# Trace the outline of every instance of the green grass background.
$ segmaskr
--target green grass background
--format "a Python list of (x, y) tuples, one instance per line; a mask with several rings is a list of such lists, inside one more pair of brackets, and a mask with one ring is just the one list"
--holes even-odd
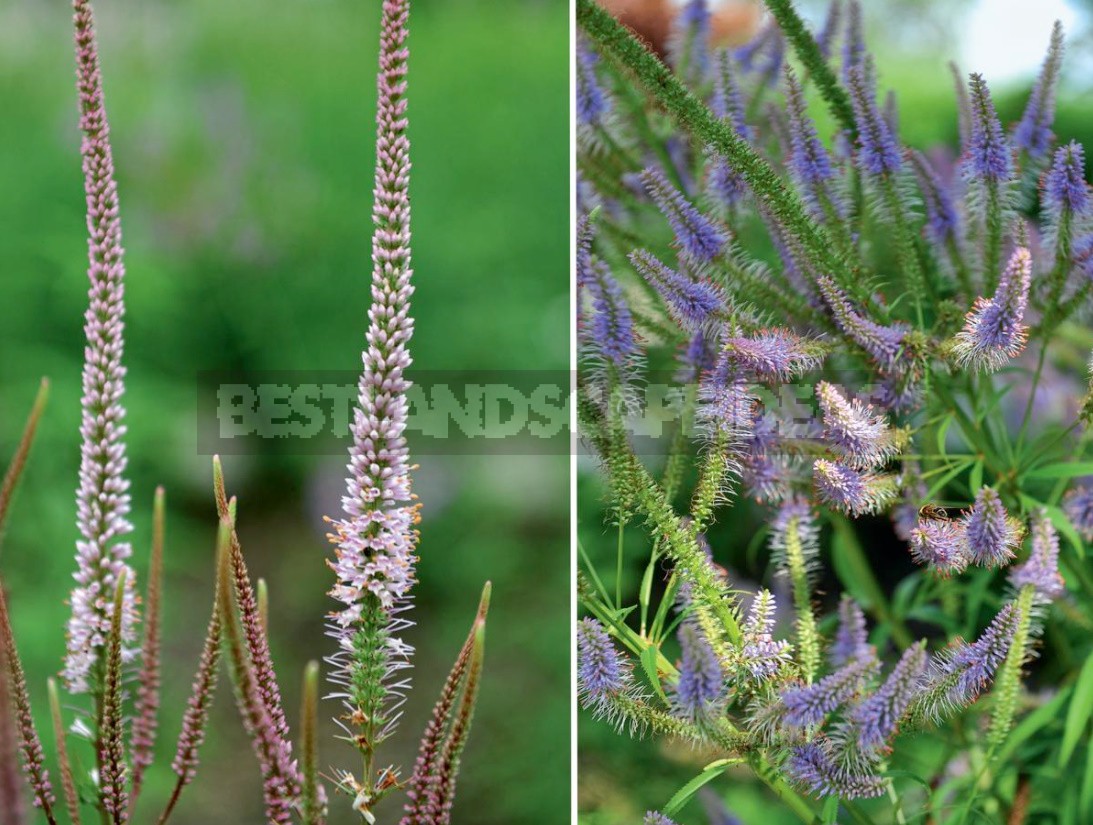
[[(157, 813), (174, 778), (167, 769), (211, 601), (215, 523), (208, 456), (197, 454), (195, 413), (204, 370), (357, 370), (367, 318), (378, 2), (374, 0), (187, 0), (178, 3), (101, 0), (96, 5), (127, 252), (128, 420), (137, 574), (145, 572), (153, 488), (167, 486), (168, 512), (164, 693), (158, 765), (152, 769), (138, 821)], [(414, 356), (418, 369), (566, 369), (568, 359), (567, 15), (565, 2), (419, 2), (412, 11), (410, 93), (416, 286)], [(39, 719), (44, 724), (45, 678), (59, 670), (73, 563), (86, 254), (69, 5), (61, 0), (9, 0), (0, 12), (0, 381), (0, 455), (9, 456), (41, 375), (52, 378), (53, 394), (9, 527), (0, 562)], [(417, 487), (425, 507), (417, 610), (415, 687), (391, 760), (411, 770), (418, 735), (469, 623), (483, 579), (494, 580), (485, 681), (454, 816), (455, 823), (548, 825), (569, 821), (567, 456), (422, 455)], [(252, 572), (270, 580), (273, 648), (291, 718), (295, 718), (303, 663), (332, 650), (322, 628), (330, 579), (322, 514), (337, 514), (344, 456), (303, 456), (270, 442), (253, 455), (225, 457), (228, 485), (240, 500), (240, 531)], [(261, 822), (259, 774), (223, 676), (197, 781), (185, 792), (175, 823)], [(353, 766), (355, 757), (327, 728), (321, 764)], [(332, 801), (331, 824), (357, 821), (344, 797)]]

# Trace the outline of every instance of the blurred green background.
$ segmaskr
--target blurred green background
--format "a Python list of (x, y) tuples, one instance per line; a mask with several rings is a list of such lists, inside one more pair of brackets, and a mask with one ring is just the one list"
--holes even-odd
[[(215, 523), (209, 457), (197, 454), (195, 414), (203, 370), (358, 370), (368, 299), (375, 56), (379, 11), (377, 0), (97, 1), (96, 8), (127, 248), (128, 422), (138, 575), (145, 571), (153, 488), (165, 484), (169, 505), (164, 686), (158, 766), (152, 768), (138, 822), (158, 811), (173, 779), (168, 767), (211, 603)], [(410, 99), (416, 280), (414, 358), (419, 369), (567, 369), (568, 362), (567, 14), (564, 0), (443, 3), (415, 0), (411, 25)], [(551, 825), (568, 821), (569, 796), (567, 456), (421, 455), (416, 487), (425, 506), (417, 610), (415, 687), (391, 760), (411, 770), (418, 736), (467, 628), (484, 579), (494, 581), (485, 680), (454, 814), (455, 823)], [(11, 595), (14, 624), (40, 716), (45, 706), (45, 678), (59, 670), (73, 553), (86, 252), (69, 5), (61, 0), (8, 0), (0, 6), (0, 226), (0, 456), (10, 455), (41, 374), (54, 382), (50, 404), (12, 516), (0, 564)], [(291, 718), (295, 717), (303, 664), (332, 650), (322, 628), (331, 578), (322, 515), (338, 513), (344, 456), (301, 456), (272, 441), (255, 454), (225, 458), (228, 487), (240, 498), (240, 531), (252, 572), (270, 580), (273, 651)], [(198, 778), (183, 797), (174, 822), (261, 822), (259, 773), (223, 677)], [(323, 738), (322, 765), (356, 764), (346, 745)], [(331, 823), (359, 821), (343, 798), (333, 800)]]
[[(867, 45), (878, 63), (881, 94), (892, 88), (898, 94), (901, 140), (916, 148), (948, 147), (950, 159), (959, 153), (956, 105), (948, 61), (956, 58), (963, 72), (984, 71), (1003, 123), (1010, 126), (1020, 120), (1033, 79), (1048, 44), (1053, 17), (1066, 16), (1067, 44), (1055, 130), (1061, 144), (1073, 139), (1093, 147), (1093, 119), (1090, 115), (1093, 92), (1093, 5), (1087, 0), (1046, 0), (1043, 6), (1006, 0), (862, 0)], [(578, 715), (579, 778), (578, 793), (581, 825), (633, 825), (646, 810), (662, 808), (681, 787), (722, 754), (655, 739), (634, 740), (617, 734), (610, 725), (582, 711)], [(709, 534), (716, 561), (732, 570), (741, 586), (770, 585), (765, 511), (740, 497)], [(610, 494), (595, 461), (582, 456), (577, 471), (578, 539), (610, 592), (615, 590), (618, 534), (604, 505)], [(778, 825), (798, 821), (747, 769), (738, 768), (712, 782), (706, 789), (722, 797), (743, 824)], [(648, 530), (632, 522), (625, 532), (626, 552), (622, 575), (623, 604), (635, 604), (648, 556)], [(1003, 31), (1023, 27), (1025, 42), (1020, 56), (1005, 50), (1011, 45), (991, 47), (985, 21)], [(721, 821), (708, 816), (704, 799), (699, 795), (672, 819), (684, 825), (701, 825)], [(827, 0), (800, 0), (801, 13), (818, 29), (828, 8)], [(886, 521), (876, 519), (869, 534), (882, 549), (894, 541)], [(820, 134), (830, 135), (835, 127), (819, 104), (810, 111), (820, 119)], [(887, 564), (885, 581), (894, 584), (912, 568)], [(932, 747), (927, 736), (900, 743), (904, 751)], [(820, 590), (835, 600), (841, 587), (833, 575)], [(648, 467), (660, 468), (663, 457), (646, 456)], [(711, 8), (731, 4), (732, 0), (710, 0)], [(976, 58), (989, 58), (987, 66), (977, 65)], [(830, 536), (825, 535), (820, 546), (830, 547)]]

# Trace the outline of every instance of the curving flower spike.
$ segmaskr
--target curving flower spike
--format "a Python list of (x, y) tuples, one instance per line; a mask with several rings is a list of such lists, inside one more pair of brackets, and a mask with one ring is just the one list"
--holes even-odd
[(1024, 350), (1027, 338), (1027, 327), (1023, 322), (1028, 301), (1032, 268), (1031, 255), (1026, 247), (1018, 247), (1013, 253), (1000, 279), (996, 292), (991, 299), (979, 297), (967, 315), (963, 329), (953, 338), (953, 353), (958, 363), (963, 367), (990, 372), (996, 371)]
[(874, 176), (892, 176), (898, 174), (902, 168), (902, 153), (898, 140), (877, 105), (875, 82), (872, 59), (867, 57), (864, 62), (849, 69), (847, 73), (847, 84), (858, 127), (858, 144), (857, 165), (866, 174)]
[(725, 699), (725, 676), (720, 661), (696, 621), (687, 620), (681, 624), (677, 634), (681, 648), (681, 656), (678, 681), (672, 693), (672, 708), (675, 715), (691, 721), (697, 722), (711, 718), (715, 715)]
[(855, 516), (877, 513), (890, 503), (896, 496), (896, 486), (893, 478), (866, 471), (860, 472), (842, 464), (818, 458), (813, 465), (813, 480), (815, 489), (821, 502), (834, 509)]
[(815, 796), (822, 797), (835, 796), (849, 799), (878, 796), (884, 793), (886, 785), (883, 777), (870, 773), (854, 771), (840, 764), (835, 757), (830, 741), (819, 737), (810, 742), (791, 748), (789, 760), (785, 763), (785, 769), (792, 782)]
[(669, 183), (662, 172), (655, 167), (649, 167), (641, 174), (641, 179), (649, 195), (668, 221), (675, 235), (675, 239), (682, 251), (699, 263), (708, 262), (720, 255), (728, 241), (725, 232), (704, 215), (675, 188)]
[(845, 295), (828, 276), (820, 276), (817, 280), (821, 293), (833, 316), (836, 324), (842, 332), (856, 343), (886, 372), (896, 370), (899, 366), (905, 338), (910, 329), (907, 325), (898, 323), (886, 327), (869, 320), (854, 310)]
[(949, 191), (942, 184), (936, 172), (923, 153), (914, 149), (910, 153), (911, 163), (917, 179), (926, 215), (926, 232), (933, 243), (942, 248), (958, 239), (960, 231), (958, 214)]
[(1069, 491), (1064, 500), (1063, 505), (1065, 513), (1073, 526), (1086, 541), (1093, 541), (1093, 487), (1084, 484)]
[(123, 364), (124, 269), (118, 199), (92, 11), (88, 0), (74, 1), (74, 21), (84, 180), (86, 193), (90, 290), (84, 329), (87, 342), (82, 380), (81, 458), (77, 496), (78, 527), (76, 587), (71, 594), (72, 613), (67, 628), (67, 652), (62, 676), (71, 694), (91, 691), (91, 673), (102, 661), (110, 628), (116, 582), (125, 580), (120, 631), (123, 662), (136, 657), (137, 598), (134, 574), (127, 560), (133, 551), (125, 536), (131, 532), (129, 483), (124, 475), (127, 465), (123, 397), (125, 372)]
[(910, 550), (912, 556), (917, 563), (929, 566), (942, 575), (946, 576), (963, 571), (971, 560), (971, 552), (968, 545), (967, 526), (964, 521), (955, 521), (944, 518), (921, 518), (917, 526), (911, 533)]
[(826, 353), (825, 348), (817, 342), (800, 336), (786, 329), (775, 328), (759, 332), (751, 336), (730, 336), (725, 339), (723, 349), (731, 361), (746, 374), (752, 375), (761, 380), (781, 382), (818, 368), (822, 363)]
[(875, 658), (875, 650), (869, 643), (865, 616), (860, 606), (849, 595), (844, 595), (840, 601), (838, 610), (839, 622), (833, 643), (828, 653), (829, 664), (834, 668), (840, 668), (855, 660)]
[(1059, 536), (1045, 510), (1042, 509), (1033, 514), (1031, 526), (1031, 552), (1029, 557), (1024, 563), (1013, 568), (1009, 577), (1010, 583), (1016, 588), (1030, 586), (1034, 588), (1039, 598), (1051, 602), (1065, 593), (1065, 585), (1058, 569), (1059, 553)]
[(1019, 523), (1007, 514), (996, 491), (985, 486), (979, 490), (972, 508), (964, 517), (968, 547), (972, 563), (989, 568), (1003, 566), (1013, 559), (1021, 540), (1023, 531)]
[(825, 210), (825, 203), (840, 217), (845, 213), (844, 206), (832, 190), (829, 183), (835, 176), (835, 171), (827, 150), (818, 136), (815, 125), (807, 112), (807, 107), (801, 87), (792, 71), (788, 67), (785, 71), (786, 99), (789, 121), (790, 154), (788, 160), (789, 169), (802, 194), (810, 213), (818, 220), (826, 220), (829, 216)]
[(988, 88), (982, 75), (974, 73), (970, 75), (969, 86), (972, 117), (969, 141), (964, 148), (964, 174), (970, 180), (992, 183), (1008, 182), (1014, 175), (1012, 150), (1003, 132)]
[(630, 254), (629, 259), (634, 267), (661, 296), (672, 316), (683, 329), (689, 332), (698, 331), (710, 322), (716, 314), (724, 308), (724, 299), (719, 289), (706, 280), (694, 280), (681, 273), (667, 267), (646, 250), (638, 250)]
[(784, 721), (789, 727), (806, 728), (819, 725), (831, 714), (848, 702), (862, 690), (867, 681), (879, 671), (880, 666), (875, 657), (856, 658), (815, 684), (792, 687), (782, 692), (781, 698), (786, 710)]
[(947, 687), (943, 701), (953, 706), (965, 706), (971, 704), (990, 683), (998, 668), (1006, 658), (1020, 620), (1020, 611), (1012, 601), (1002, 608), (976, 642), (969, 644), (961, 641), (951, 647), (934, 661), (928, 681), (933, 684), (943, 684)]
[(578, 697), (583, 708), (591, 710), (598, 716), (611, 716), (611, 700), (618, 695), (632, 695), (636, 690), (632, 672), (632, 666), (615, 647), (603, 626), (597, 619), (585, 618), (578, 624), (577, 633), (578, 662), (577, 667)]
[(815, 390), (824, 418), (824, 437), (834, 448), (846, 464), (860, 470), (876, 468), (886, 463), (900, 451), (898, 441), (882, 416), (874, 414), (872, 405), (864, 404), (858, 399), (848, 401), (839, 388), (822, 380)]
[(888, 740), (896, 733), (900, 721), (919, 691), (919, 683), (927, 662), (926, 642), (919, 642), (906, 650), (887, 678), (877, 691), (853, 709), (848, 715), (848, 720), (854, 734), (857, 747), (866, 755), (886, 752)]
[(1049, 48), (1021, 119), (1014, 131), (1013, 140), (1016, 147), (1025, 151), (1034, 159), (1046, 158), (1054, 137), (1051, 128), (1054, 119), (1059, 73), (1064, 47), (1064, 36), (1061, 23), (1057, 20), (1053, 27)]

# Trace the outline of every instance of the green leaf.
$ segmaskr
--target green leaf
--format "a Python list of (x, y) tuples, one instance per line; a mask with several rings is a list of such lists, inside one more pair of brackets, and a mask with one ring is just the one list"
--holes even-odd
[(643, 669), (649, 681), (660, 698), (666, 703), (668, 700), (661, 684), (657, 665), (658, 661), (659, 648), (657, 646), (650, 644), (643, 649), (640, 655), (640, 661)]
[(663, 815), (671, 817), (678, 813), (702, 787), (723, 773), (724, 769), (737, 760), (721, 759), (707, 765), (702, 772), (693, 778), (678, 790), (663, 809)]
[(926, 496), (926, 501), (931, 501), (937, 497), (938, 493), (942, 490), (958, 475), (970, 466), (972, 461), (964, 460), (959, 462), (940, 478), (929, 490)]
[(1093, 813), (1093, 779), (1093, 746), (1087, 748), (1086, 764), (1080, 792), (1080, 811), (1084, 814)]
[(825, 825), (837, 825), (837, 820), (839, 809), (839, 801), (838, 797), (828, 797), (824, 803), (822, 811), (822, 820)]
[(937, 430), (937, 443), (938, 453), (942, 456), (947, 456), (946, 447), (947, 433), (954, 420), (953, 416), (946, 416)]
[(1064, 768), (1069, 761), (1093, 713), (1093, 654), (1086, 660), (1075, 684), (1072, 698), (1069, 705), (1058, 762), (1059, 768)]
[(983, 460), (977, 460), (971, 470), (969, 480), (969, 485), (971, 496), (973, 499), (983, 485), (984, 464)]
[(1025, 474), (1025, 478), (1032, 479), (1049, 479), (1072, 478), (1080, 476), (1093, 475), (1093, 462), (1058, 462), (1032, 470)]

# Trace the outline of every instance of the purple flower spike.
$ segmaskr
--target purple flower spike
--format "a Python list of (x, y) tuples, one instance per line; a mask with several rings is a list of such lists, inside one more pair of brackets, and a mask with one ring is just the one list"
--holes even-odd
[(935, 665), (930, 682), (947, 681), (956, 676), (956, 681), (945, 696), (945, 701), (956, 707), (970, 705), (990, 683), (997, 669), (1006, 658), (1020, 619), (1020, 612), (1012, 602), (1001, 609), (977, 641), (971, 644), (960, 642), (944, 652)]
[(870, 472), (861, 472), (841, 464), (823, 459), (817, 459), (813, 466), (813, 476), (814, 486), (821, 501), (833, 509), (855, 516), (879, 512), (895, 495), (895, 488), (890, 479)]
[(794, 747), (785, 765), (785, 770), (794, 783), (818, 797), (836, 796), (848, 799), (879, 796), (885, 792), (885, 781), (882, 776), (850, 770), (838, 762), (827, 739), (820, 737), (808, 743)]
[(600, 85), (595, 73), (598, 58), (581, 39), (577, 44), (576, 61), (577, 77), (576, 100), (577, 121), (580, 125), (588, 127), (601, 126), (610, 109), (610, 98)]
[(669, 61), (677, 75), (694, 85), (700, 84), (705, 81), (710, 71), (709, 39), (710, 35), (710, 11), (706, 0), (689, 0), (675, 18), (668, 45)]
[(654, 811), (647, 811), (643, 820), (643, 825), (676, 825), (675, 822), (662, 814)]
[(672, 704), (674, 713), (682, 718), (694, 721), (709, 719), (716, 714), (725, 696), (724, 675), (719, 659), (695, 621), (683, 621), (677, 633), (681, 648), (681, 656), (678, 681), (675, 687)]
[(1023, 322), (1028, 300), (1032, 267), (1031, 256), (1027, 248), (1017, 247), (1001, 277), (995, 295), (990, 299), (979, 297), (967, 315), (963, 329), (955, 336), (953, 351), (961, 366), (993, 372), (1024, 351), (1027, 335), (1027, 327)]
[(871, 58), (867, 58), (862, 64), (852, 67), (847, 73), (847, 83), (858, 126), (858, 165), (865, 173), (875, 176), (889, 176), (897, 174), (902, 169), (902, 155), (898, 140), (877, 106), (875, 83)]
[(819, 220), (825, 220), (829, 217), (825, 212), (825, 202), (829, 203), (838, 214), (842, 215), (842, 205), (830, 189), (829, 183), (836, 175), (827, 151), (817, 134), (815, 126), (808, 114), (803, 92), (792, 71), (787, 69), (785, 73), (786, 99), (789, 117), (790, 152), (789, 163), (790, 170), (812, 215)]
[(766, 590), (761, 590), (755, 596), (742, 630), (744, 643), (742, 651), (742, 664), (746, 671), (757, 681), (763, 681), (773, 676), (789, 661), (790, 645), (784, 640), (774, 640), (771, 635), (776, 607), (774, 595)]
[(1008, 182), (1013, 176), (1014, 168), (1011, 148), (1003, 132), (988, 88), (981, 74), (972, 73), (969, 83), (972, 118), (970, 140), (965, 149), (965, 174), (969, 179), (992, 183)]
[(833, 668), (840, 668), (852, 661), (862, 659), (870, 659), (876, 656), (874, 650), (869, 643), (865, 617), (861, 607), (850, 597), (844, 594), (838, 608), (839, 622), (834, 641), (828, 653), (829, 662)]
[(822, 56), (828, 61), (831, 57), (832, 46), (842, 21), (842, 0), (834, 0), (830, 3), (821, 29), (815, 38)]
[[(407, 392), (411, 386), (404, 373), (412, 363), (408, 347), (413, 330), (410, 308), (412, 285), (409, 183), (410, 166), (406, 91), (409, 52), (407, 47), (409, 6), (407, 0), (385, 0), (382, 6), (379, 64), (377, 76), (377, 136), (373, 210), (371, 303), (350, 447), (342, 518), (331, 521), (335, 558), (330, 564), (337, 580), (329, 594), (341, 605), (330, 617), (329, 631), (339, 648), (327, 661), (333, 666), (328, 678), (350, 713), (364, 706), (373, 707), (373, 717), (365, 723), (372, 736), (380, 739), (393, 733), (409, 682), (401, 673), (411, 666), (412, 647), (397, 635), (412, 623), (401, 614), (411, 606), (411, 588), (415, 581), (418, 510), (411, 489), (411, 469), (405, 433), (408, 411)], [(382, 707), (374, 707), (377, 694), (383, 699)]]
[(1093, 487), (1082, 485), (1071, 490), (1066, 496), (1063, 506), (1066, 514), (1071, 523), (1086, 541), (1093, 541)]
[(886, 463), (898, 453), (898, 444), (883, 417), (874, 414), (872, 405), (863, 404), (859, 399), (848, 401), (835, 385), (822, 381), (816, 386), (816, 393), (824, 418), (824, 437), (835, 449), (847, 465), (860, 470), (876, 468)]
[(735, 336), (726, 338), (723, 348), (731, 360), (744, 372), (762, 380), (775, 381), (784, 381), (820, 367), (825, 351), (813, 341), (803, 338), (788, 330), (775, 328), (758, 333), (751, 337)]
[(699, 408), (697, 417), (710, 439), (725, 433), (736, 443), (752, 434), (755, 419), (756, 397), (752, 389), (730, 362), (729, 354), (723, 351), (719, 356), (715, 368), (702, 377), (698, 393)]
[(911, 160), (923, 199), (926, 216), (926, 230), (931, 241), (941, 247), (956, 239), (959, 232), (959, 219), (949, 191), (941, 183), (935, 171), (921, 151), (913, 150), (910, 154)]
[(970, 561), (966, 523), (962, 521), (953, 521), (946, 518), (923, 518), (912, 532), (910, 546), (911, 555), (917, 563), (930, 566), (944, 576), (963, 571)]
[(114, 593), (120, 576), (124, 576), (125, 587), (121, 624), (124, 661), (134, 658), (138, 615), (134, 573), (128, 563), (132, 548), (125, 538), (133, 529), (128, 517), (130, 509), (129, 481), (124, 476), (126, 465), (123, 350), (124, 270), (118, 198), (92, 11), (87, 0), (76, 0), (74, 20), (82, 154), (87, 213), (89, 270), (89, 305), (85, 313), (86, 348), (82, 379), (81, 457), (77, 498), (77, 524), (82, 538), (77, 542), (77, 585), (71, 595), (72, 612), (67, 631), (67, 652), (62, 676), (70, 693), (85, 693), (92, 687), (88, 678), (103, 655), (110, 628)]
[[(711, 109), (718, 117), (726, 120), (739, 137), (747, 142), (753, 139), (753, 131), (746, 121), (745, 106), (738, 86), (735, 80), (732, 59), (728, 51), (723, 50), (718, 53)], [(706, 188), (715, 198), (728, 207), (734, 206), (745, 196), (748, 190), (743, 178), (717, 152), (709, 151), (709, 156)]]
[(964, 517), (968, 547), (972, 563), (989, 568), (1004, 566), (1014, 557), (1016, 548), (1020, 545), (1022, 532), (1019, 524), (1007, 514), (996, 491), (988, 487), (982, 487), (976, 497), (973, 508)]
[(842, 71), (844, 83), (849, 84), (849, 71), (862, 65), (866, 59), (867, 53), (864, 41), (863, 30), (862, 10), (858, 0), (850, 0), (848, 7), (847, 22), (844, 43), (842, 53)]
[(716, 258), (723, 250), (727, 242), (725, 233), (704, 215), (667, 181), (662, 172), (654, 167), (649, 167), (642, 173), (641, 178), (648, 193), (667, 219), (675, 235), (675, 239), (683, 251), (697, 262), (704, 263)]
[(719, 289), (706, 280), (693, 280), (685, 275), (669, 268), (645, 250), (638, 250), (630, 254), (629, 258), (634, 267), (661, 296), (673, 318), (686, 331), (695, 332), (706, 326), (713, 316), (724, 308), (724, 299)]
[(1026, 562), (1012, 569), (1010, 576), (1010, 584), (1019, 589), (1025, 586), (1033, 587), (1040, 598), (1050, 602), (1060, 597), (1065, 591), (1065, 585), (1058, 569), (1059, 551), (1059, 538), (1055, 528), (1045, 511), (1041, 510), (1033, 515), (1031, 530), (1031, 553)]
[(906, 325), (897, 324), (887, 327), (875, 323), (856, 312), (851, 306), (847, 298), (829, 277), (821, 276), (817, 280), (821, 293), (831, 312), (839, 329), (856, 343), (886, 371), (892, 371), (898, 366), (903, 347), (904, 338), (909, 329)]
[(1084, 152), (1082, 146), (1073, 141), (1056, 150), (1053, 163), (1044, 180), (1044, 206), (1050, 223), (1057, 224), (1064, 213), (1074, 219), (1086, 218), (1090, 212), (1090, 198), (1089, 187), (1084, 178)]
[(847, 717), (853, 730), (857, 747), (866, 755), (882, 753), (888, 749), (887, 742), (896, 733), (900, 720), (919, 691), (920, 681), (927, 662), (926, 642), (920, 642), (907, 649), (884, 682), (874, 694), (853, 709)]
[(879, 670), (879, 662), (871, 656), (852, 661), (814, 684), (790, 688), (782, 693), (782, 702), (786, 709), (784, 720), (787, 725), (799, 728), (806, 728), (821, 724), (827, 716), (852, 699), (863, 687), (867, 680)]
[(634, 333), (631, 313), (621, 288), (605, 263), (601, 261), (593, 261), (590, 276), (583, 285), (591, 304), (591, 321), (584, 336), (595, 358), (613, 366), (618, 370), (625, 372), (631, 368), (638, 353), (637, 341)]
[(609, 715), (610, 700), (615, 696), (629, 694), (635, 691), (631, 666), (616, 649), (604, 628), (595, 618), (585, 618), (578, 624), (577, 635), (578, 663), (578, 694), (582, 707), (592, 710), (599, 715)]
[(1013, 142), (1019, 149), (1023, 149), (1034, 159), (1046, 157), (1054, 136), (1051, 129), (1055, 114), (1056, 95), (1064, 43), (1062, 24), (1057, 21), (1053, 28), (1049, 48), (1036, 83), (1033, 88), (1023, 115), (1013, 134)]

